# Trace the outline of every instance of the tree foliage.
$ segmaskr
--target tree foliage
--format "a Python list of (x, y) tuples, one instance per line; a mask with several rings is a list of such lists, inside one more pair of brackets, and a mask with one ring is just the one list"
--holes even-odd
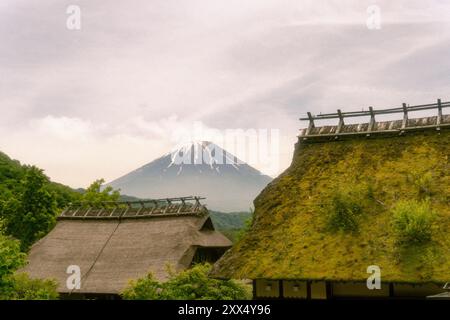
[[(19, 161), (10, 159), (8, 156), (1, 152), (0, 153), (0, 203), (12, 197), (15, 197), (22, 192), (23, 186), (21, 182), (25, 176), (30, 167), (29, 166), (21, 165)], [(61, 209), (69, 203), (77, 200), (81, 197), (81, 193), (67, 186), (47, 180), (46, 182), (49, 192), (54, 193), (56, 197), (57, 207)], [(0, 215), (1, 213), (1, 206), (0, 208)]]
[(251, 209), (250, 216), (245, 220), (244, 225), (237, 233), (236, 235), (235, 242), (237, 242), (239, 241), (248, 233), (252, 226), (254, 217), (254, 213), (253, 209)]
[(238, 212), (227, 212), (209, 211), (211, 219), (214, 225), (214, 227), (232, 241), (233, 243), (239, 241), (243, 236), (250, 228), (252, 223), (253, 217), (253, 209), (252, 208), (248, 211)]
[(15, 270), (25, 265), (26, 261), (26, 256), (20, 249), (20, 242), (17, 240), (11, 238), (0, 233), (0, 286), (13, 274)]
[(152, 273), (148, 273), (145, 277), (135, 280), (130, 281), (129, 286), (122, 292), (122, 297), (127, 300), (163, 300), (161, 293), (163, 288), (162, 283), (158, 282), (154, 277)]
[(19, 161), (13, 160), (3, 153), (0, 152), (0, 217), (4, 222), (5, 228), (4, 233), (12, 236), (20, 240), (22, 249), (25, 250), (35, 241), (43, 236), (54, 226), (57, 212), (69, 203), (75, 201), (81, 197), (81, 193), (61, 184), (52, 182), (44, 175), (43, 171), (33, 166), (21, 165)]
[(26, 169), (26, 173), (21, 181), (21, 187), (20, 191), (16, 196), (4, 201), (2, 211), (6, 221), (6, 232), (21, 241), (22, 249), (26, 249), (35, 241), (43, 236), (52, 229), (56, 221), (57, 209), (55, 197), (48, 189), (48, 178), (44, 175), (42, 170), (33, 166)]
[(26, 254), (20, 250), (20, 242), (0, 233), (0, 299), (5, 300), (32, 300), (55, 299), (59, 298), (56, 289), (57, 285), (55, 281), (51, 280), (32, 279), (31, 280), (27, 274), (15, 274), (16, 270), (26, 264)]
[(110, 186), (104, 187), (102, 191), (102, 186), (106, 180), (103, 179), (98, 179), (93, 182), (86, 190), (82, 196), (81, 201), (89, 202), (94, 205), (98, 205), (102, 202), (109, 201), (115, 201), (119, 200), (120, 194), (120, 190), (115, 190)]
[(248, 287), (233, 280), (223, 280), (213, 279), (208, 276), (212, 266), (208, 264), (197, 264), (191, 268), (177, 273), (169, 271), (169, 279), (165, 282), (158, 282), (150, 272), (146, 277), (131, 282), (122, 294), (124, 299), (133, 300), (225, 300), (248, 299), (251, 297)]
[(29, 277), (26, 273), (18, 273), (20, 274), (15, 274), (10, 277), (6, 292), (5, 291), (2, 297), (0, 293), (0, 298), (11, 300), (53, 300), (58, 299), (59, 295), (57, 291), (57, 282), (53, 280), (49, 279), (33, 279)]

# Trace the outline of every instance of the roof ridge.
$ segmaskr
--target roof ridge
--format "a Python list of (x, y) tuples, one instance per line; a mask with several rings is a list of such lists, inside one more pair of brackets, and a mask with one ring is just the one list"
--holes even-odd
[(57, 219), (113, 219), (136, 218), (163, 217), (186, 216), (186, 215), (201, 216), (208, 212), (206, 206), (200, 203), (200, 200), (205, 198), (189, 196), (191, 197), (172, 198), (153, 200), (125, 201), (83, 202), (72, 203), (67, 206)]
[[(304, 141), (310, 138), (327, 137), (333, 137), (336, 139), (341, 136), (356, 135), (364, 135), (368, 136), (379, 133), (398, 134), (402, 134), (407, 131), (411, 131), (431, 129), (441, 130), (441, 128), (446, 128), (450, 127), (450, 115), (443, 115), (442, 109), (450, 106), (450, 102), (442, 102), (439, 98), (436, 103), (421, 105), (410, 106), (403, 102), (403, 107), (375, 110), (370, 106), (368, 111), (361, 111), (343, 112), (339, 109), (334, 113), (314, 115), (307, 111), (308, 118), (300, 118), (300, 120), (308, 120), (309, 124), (308, 128), (301, 129), (299, 135)], [(419, 111), (430, 110), (437, 109), (437, 115), (418, 118), (409, 118), (409, 113)], [(396, 113), (403, 113), (403, 119), (383, 121), (376, 121), (376, 116), (386, 114), (395, 114)], [(364, 117), (370, 116), (370, 121), (356, 124), (345, 124), (344, 119), (351, 117)], [(337, 125), (320, 126), (316, 128), (315, 121), (320, 120), (327, 120), (330, 119), (340, 119)]]

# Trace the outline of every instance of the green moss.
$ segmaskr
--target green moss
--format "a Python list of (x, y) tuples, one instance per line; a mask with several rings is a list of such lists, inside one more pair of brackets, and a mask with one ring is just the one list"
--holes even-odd
[(327, 226), (330, 231), (338, 231), (340, 230), (348, 232), (357, 232), (359, 225), (359, 221), (364, 210), (364, 204), (371, 202), (372, 198), (369, 194), (371, 192), (364, 186), (359, 186), (347, 187), (338, 189), (325, 197), (325, 203), (322, 210), (325, 217)]
[(407, 201), (399, 201), (394, 207), (392, 211), (392, 224), (396, 235), (399, 241), (400, 242), (406, 245), (412, 245), (426, 242), (431, 240), (432, 234), (432, 226), (435, 214), (431, 209), (428, 201), (424, 201), (420, 202), (412, 200)]
[[(319, 143), (297, 143), (291, 166), (263, 190), (255, 200), (255, 215), (252, 229), (216, 264), (213, 274), (218, 277), (245, 278), (365, 280), (367, 265), (380, 265), (383, 279), (389, 281), (412, 282), (431, 281), (442, 282), (450, 280), (450, 162), (450, 131), (442, 131), (440, 135), (431, 130), (399, 137), (360, 139)], [(400, 201), (421, 201), (428, 198), (430, 209), (436, 212), (430, 239), (427, 243), (410, 247), (399, 247), (397, 235), (392, 227), (392, 209)], [(333, 206), (332, 196), (339, 192), (344, 194), (345, 202), (351, 206), (357, 203), (360, 208), (354, 217), (358, 232), (330, 232), (330, 210)], [(350, 191), (359, 189), (365, 192)]]

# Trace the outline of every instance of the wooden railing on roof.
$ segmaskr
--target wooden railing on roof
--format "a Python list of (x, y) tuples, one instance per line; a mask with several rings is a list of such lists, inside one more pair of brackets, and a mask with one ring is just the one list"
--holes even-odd
[[(450, 127), (450, 115), (443, 115), (442, 109), (450, 106), (450, 102), (442, 102), (438, 98), (437, 103), (411, 106), (409, 106), (405, 103), (400, 107), (376, 110), (369, 106), (369, 110), (363, 111), (342, 112), (339, 108), (336, 113), (332, 113), (313, 115), (307, 111), (307, 116), (299, 119), (303, 121), (309, 121), (308, 128), (301, 130), (300, 136), (305, 140), (309, 138), (322, 137), (330, 137), (339, 138), (339, 136), (352, 135), (369, 135), (379, 133), (397, 133), (402, 134), (406, 131), (411, 130), (419, 130), (433, 128), (440, 131), (442, 127)], [(438, 112), (436, 116), (423, 118), (409, 119), (409, 114), (412, 112), (421, 111), (434, 109)], [(403, 113), (403, 119), (399, 120), (376, 122), (376, 115), (396, 114), (394, 113)], [(364, 117), (370, 117), (370, 121), (366, 123), (347, 125), (345, 123), (345, 118), (358, 117)], [(325, 120), (330, 119), (339, 119), (337, 126), (328, 126), (316, 127), (316, 121)]]
[(133, 218), (191, 215), (204, 215), (207, 211), (206, 207), (199, 202), (205, 198), (193, 196), (185, 197), (157, 199), (130, 201), (118, 201), (114, 202), (110, 201), (98, 202), (82, 202), (70, 203), (59, 216), (58, 219), (110, 219)]

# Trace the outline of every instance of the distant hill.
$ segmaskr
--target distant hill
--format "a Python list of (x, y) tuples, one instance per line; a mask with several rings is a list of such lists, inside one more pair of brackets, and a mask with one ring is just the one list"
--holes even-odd
[(210, 215), (212, 220), (215, 227), (221, 230), (227, 230), (234, 229), (238, 230), (244, 227), (246, 221), (252, 217), (252, 212), (233, 212), (227, 213), (215, 211), (210, 211)]
[(245, 228), (246, 224), (252, 217), (252, 212), (233, 212), (227, 213), (214, 211), (210, 211), (210, 216), (216, 229), (220, 231), (231, 240), (234, 242), (241, 231)]
[(160, 198), (193, 195), (203, 196), (207, 198), (205, 202), (210, 210), (215, 210), (228, 212), (247, 211), (253, 206), (253, 200), (259, 193), (272, 179), (247, 164), (240, 161), (233, 155), (210, 142), (194, 142), (161, 157), (109, 183), (114, 189), (120, 189), (122, 194), (143, 198)]
[[(12, 193), (20, 187), (20, 180), (24, 177), (26, 170), (26, 166), (21, 164), (19, 161), (12, 159), (4, 153), (0, 151), (0, 199), (8, 197), (8, 194)], [(65, 206), (68, 202), (76, 200), (81, 193), (81, 191), (73, 189), (62, 184), (50, 181), (48, 185), (49, 190), (55, 193), (58, 207), (61, 208)]]

